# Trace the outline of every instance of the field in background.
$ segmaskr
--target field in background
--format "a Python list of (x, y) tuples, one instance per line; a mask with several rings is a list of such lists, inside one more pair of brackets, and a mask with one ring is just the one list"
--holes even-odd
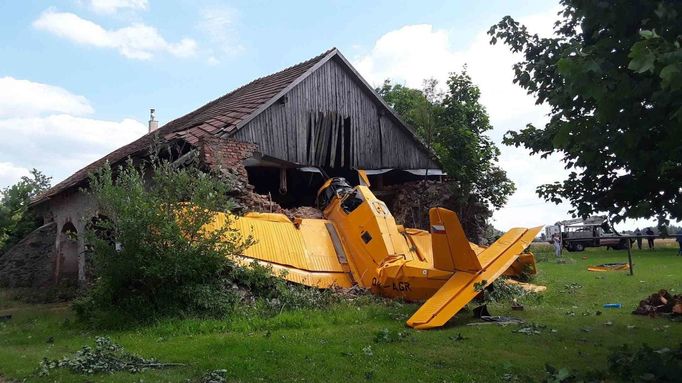
[[(517, 332), (522, 326), (467, 326), (473, 319), (470, 311), (461, 313), (443, 330), (413, 331), (403, 324), (417, 306), (392, 302), (373, 302), (358, 307), (342, 304), (323, 310), (288, 311), (271, 318), (240, 316), (223, 320), (167, 320), (153, 326), (124, 331), (99, 331), (82, 328), (75, 322), (67, 304), (43, 305), (20, 304), (7, 298), (11, 292), (0, 290), (0, 315), (12, 313), (13, 319), (0, 323), (0, 374), (7, 379), (27, 379), (32, 382), (146, 382), (195, 380), (209, 370), (227, 369), (229, 381), (340, 381), (488, 382), (506, 381), (528, 375), (538, 379), (543, 376), (545, 364), (576, 369), (605, 369), (607, 355), (612, 348), (624, 344), (637, 346), (646, 343), (655, 348), (676, 347), (682, 337), (682, 324), (665, 319), (636, 316), (630, 313), (641, 299), (662, 288), (682, 292), (682, 257), (676, 257), (674, 249), (633, 251), (635, 276), (622, 272), (594, 273), (586, 271), (587, 265), (627, 261), (627, 252), (591, 248), (582, 253), (567, 253), (562, 263), (557, 263), (549, 246), (533, 245), (540, 261), (536, 283), (548, 286), (548, 291), (538, 297), (524, 299), (525, 311), (512, 311), (507, 303), (490, 305), (493, 315), (515, 316), (535, 325), (531, 334)], [(72, 353), (85, 344), (92, 344), (97, 335), (108, 335), (134, 353), (164, 361), (183, 363), (187, 366), (132, 375), (124, 373), (83, 377), (60, 371), (43, 378), (34, 374), (42, 357), (55, 358)], [(387, 332), (394, 335), (401, 331), (409, 334), (393, 342), (376, 342), (377, 336)], [(603, 309), (604, 303), (622, 303), (623, 309)]]

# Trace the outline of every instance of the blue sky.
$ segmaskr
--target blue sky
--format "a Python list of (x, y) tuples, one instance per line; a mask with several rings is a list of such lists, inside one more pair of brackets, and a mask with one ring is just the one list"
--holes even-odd
[[(427, 24), (452, 31), (452, 47), (456, 49), (467, 44), (472, 31), (487, 27), (509, 13), (519, 14), (547, 8), (547, 1), (506, 1), (484, 2), (458, 1), (327, 1), (276, 2), (256, 1), (147, 1), (147, 8), (121, 8), (116, 12), (97, 11), (85, 1), (4, 1), (0, 6), (0, 75), (51, 84), (88, 98), (95, 109), (97, 118), (116, 119), (131, 117), (144, 121), (147, 117), (146, 107), (153, 105), (157, 106), (159, 118), (165, 121), (190, 110), (252, 79), (301, 61), (336, 46), (349, 58), (364, 53), (382, 34), (406, 25)], [(112, 30), (140, 23), (156, 28), (167, 41), (176, 42), (186, 37), (197, 42), (196, 54), (182, 59), (162, 52), (147, 60), (125, 58), (115, 49), (101, 48), (75, 43), (35, 27), (33, 23), (42, 13), (50, 10), (57, 12), (68, 12)], [(207, 24), (205, 12), (229, 13), (232, 19), (226, 22), (228, 41), (215, 41), (211, 35), (220, 32), (204, 30)], [(221, 63), (212, 65), (207, 61), (214, 55)]]
[[(0, 183), (0, 187), (7, 186), (34, 166), (59, 181), (78, 169), (146, 132), (149, 107), (155, 107), (162, 125), (251, 80), (313, 57), (335, 45), (371, 84), (378, 84), (386, 78), (418, 88), (428, 76), (443, 81), (449, 72), (458, 70), (466, 63), (475, 82), (481, 86), (483, 100), (495, 128), (491, 135), (498, 142), (505, 131), (544, 121), (546, 110), (512, 83), (511, 65), (518, 59), (503, 46), (490, 47), (485, 31), (509, 13), (539, 34), (549, 34), (559, 5), (557, 1), (300, 1), (278, 2), (256, 1), (65, 0), (59, 1), (0, 1)], [(561, 179), (565, 173), (557, 157), (546, 160), (530, 157), (524, 150), (502, 147), (501, 163), (519, 188), (506, 208), (495, 214), (495, 225), (504, 229), (517, 225), (540, 225), (566, 218), (568, 207), (545, 204), (533, 192), (538, 184)]]

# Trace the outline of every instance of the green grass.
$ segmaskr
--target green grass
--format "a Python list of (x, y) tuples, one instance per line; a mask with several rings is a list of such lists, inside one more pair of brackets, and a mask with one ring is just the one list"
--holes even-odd
[[(183, 382), (187, 379), (196, 379), (212, 369), (227, 369), (230, 381), (301, 381), (454, 382), (465, 381), (488, 382), (501, 381), (504, 374), (529, 375), (539, 379), (543, 376), (545, 363), (575, 369), (605, 368), (609, 349), (624, 344), (639, 345), (646, 343), (655, 348), (676, 346), (682, 338), (682, 324), (665, 319), (636, 316), (630, 313), (640, 300), (661, 288), (682, 292), (682, 257), (675, 257), (676, 249), (659, 249), (654, 252), (634, 251), (635, 276), (623, 272), (593, 273), (586, 271), (587, 265), (626, 260), (627, 252), (590, 249), (586, 252), (568, 254), (566, 264), (557, 264), (549, 252), (537, 253), (539, 272), (535, 283), (547, 285), (549, 289), (539, 298), (526, 300), (524, 312), (511, 311), (508, 304), (491, 305), (492, 314), (515, 316), (547, 327), (539, 336), (512, 332), (519, 326), (465, 326), (473, 320), (470, 312), (463, 312), (442, 330), (416, 331), (404, 327), (405, 321), (417, 306), (397, 303), (370, 303), (359, 306), (342, 304), (325, 310), (291, 311), (269, 318), (251, 317), (245, 314), (227, 320), (167, 320), (151, 326), (123, 331), (96, 331), (75, 324), (68, 304), (30, 305), (8, 300), (9, 291), (0, 291), (0, 314), (13, 313), (13, 319), (0, 324), (0, 374), (7, 379), (26, 379), (30, 382)], [(37, 377), (35, 372), (42, 357), (57, 358), (75, 351), (85, 344), (93, 344), (96, 335), (108, 335), (132, 352), (164, 361), (183, 363), (187, 366), (135, 374), (119, 373), (111, 375), (79, 376), (63, 371), (55, 371), (48, 377)], [(374, 343), (375, 335), (384, 328), (392, 332), (407, 331), (409, 336), (394, 343)], [(603, 303), (622, 303), (623, 309), (603, 309)], [(581, 288), (567, 289), (569, 284), (578, 284)], [(454, 340), (459, 333), (466, 339)]]

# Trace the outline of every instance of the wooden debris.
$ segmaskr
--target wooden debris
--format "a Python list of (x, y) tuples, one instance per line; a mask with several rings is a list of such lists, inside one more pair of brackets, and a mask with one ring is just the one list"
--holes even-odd
[(672, 295), (666, 289), (661, 289), (640, 302), (638, 307), (633, 312), (633, 314), (642, 315), (656, 316), (656, 314), (671, 314), (678, 315), (682, 314), (682, 295)]

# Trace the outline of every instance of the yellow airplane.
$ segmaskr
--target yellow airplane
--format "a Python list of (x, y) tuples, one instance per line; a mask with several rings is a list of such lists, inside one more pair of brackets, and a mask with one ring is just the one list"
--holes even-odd
[(320, 288), (361, 286), (383, 296), (425, 302), (406, 323), (415, 329), (428, 329), (442, 326), (480, 293), (480, 287), (488, 286), (502, 274), (513, 275), (525, 270), (535, 273), (535, 259), (531, 253), (522, 253), (542, 228), (513, 228), (489, 247), (484, 248), (468, 242), (455, 212), (442, 208), (429, 209), (431, 232), (405, 227), (396, 223), (385, 203), (376, 198), (369, 188), (369, 182), (364, 172), (359, 171), (361, 185), (352, 188), (343, 178), (328, 179), (318, 192), (317, 202), (326, 219), (296, 219), (292, 222), (284, 214), (262, 213), (249, 213), (242, 217), (235, 217), (222, 213), (217, 213), (211, 226), (220, 227), (228, 222), (243, 236), (252, 236), (255, 241), (237, 261), (245, 265), (255, 261), (272, 267), (274, 273), (292, 282)]

